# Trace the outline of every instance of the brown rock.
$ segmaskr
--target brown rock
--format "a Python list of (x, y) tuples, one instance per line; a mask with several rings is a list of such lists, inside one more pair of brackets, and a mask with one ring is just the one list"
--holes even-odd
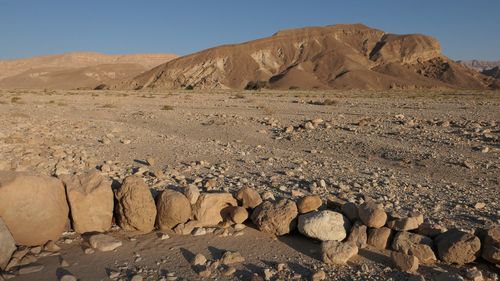
[(391, 229), (390, 229), (386, 227), (380, 227), (382, 228), (374, 229), (369, 229), (368, 237), (367, 240), (367, 244), (381, 250), (386, 248), (388, 244), (390, 236), (391, 236)]
[(160, 229), (164, 231), (169, 230), (173, 228), (179, 224), (182, 224), (188, 221), (191, 215), (191, 205), (189, 201), (186, 196), (179, 192), (172, 190), (164, 190), (158, 195), (156, 199), (157, 213), (157, 224)]
[(341, 211), (349, 220), (354, 221), (358, 219), (359, 218), (358, 211), (358, 207), (355, 203), (349, 202), (344, 203), (346, 204), (342, 204), (341, 209)]
[(0, 171), (0, 215), (13, 237), (17, 245), (35, 246), (42, 245), (50, 240), (57, 240), (67, 227), (69, 209), (67, 204), (65, 191), (63, 183), (59, 180), (53, 177), (31, 175), (27, 173)]
[(237, 206), (237, 202), (230, 193), (202, 193), (199, 197), (196, 203), (192, 208), (194, 219), (198, 221), (198, 227), (214, 226), (223, 221), (223, 215), (229, 212), (229, 206)]
[(387, 221), (387, 226), (392, 229), (398, 231), (408, 231), (416, 229), (423, 223), (423, 215), (421, 214), (414, 214), (414, 215), (407, 217), (403, 217), (391, 218), (391, 219)]
[(232, 207), (230, 213), (231, 219), (234, 223), (239, 224), (240, 224), (247, 220), (249, 215), (247, 210), (245, 208), (241, 207), (237, 206), (239, 207)]
[(260, 195), (255, 189), (248, 187), (244, 187), (238, 191), (237, 196), (236, 194), (236, 199), (241, 202), (242, 206), (245, 208), (255, 208), (262, 203), (262, 199)]
[(238, 252), (234, 252), (226, 251), (223, 255), (220, 260), (220, 263), (226, 265), (231, 265), (244, 262), (245, 260), (245, 258)]
[(417, 231), (419, 234), (433, 238), (437, 236), (442, 233), (446, 232), (447, 230), (445, 227), (438, 224), (426, 222), (424, 222), (418, 227), (418, 231)]
[(437, 260), (436, 256), (433, 250), (429, 245), (422, 244), (418, 244), (416, 245), (411, 245), (408, 251), (408, 254), (412, 255), (418, 258), (419, 261), (425, 264), (431, 264), (436, 262)]
[(432, 247), (433, 245), (433, 240), (428, 237), (421, 235), (409, 232), (397, 232), (393, 240), (392, 247), (393, 250), (401, 252), (408, 254), (410, 250), (413, 246), (423, 244)]
[(298, 201), (297, 206), (299, 214), (302, 214), (317, 210), (317, 209), (321, 207), (322, 203), (323, 203), (321, 197), (316, 195), (310, 195), (312, 196), (307, 196), (303, 197)]
[(347, 242), (351, 242), (355, 244), (359, 249), (364, 249), (367, 245), (367, 227), (358, 221), (354, 225), (351, 229), (351, 231), (347, 239)]
[(359, 217), (363, 223), (367, 226), (371, 228), (379, 228), (385, 225), (387, 219), (387, 215), (382, 206), (382, 205), (376, 203), (372, 201), (369, 201), (362, 204), (358, 207), (358, 213)]
[(472, 234), (455, 229), (451, 229), (435, 238), (435, 242), (437, 246), (437, 250), (439, 258), (443, 261), (448, 263), (463, 264), (469, 263), (474, 261), (478, 257), (480, 253), (481, 245), (480, 239), (476, 236)]
[(254, 211), (251, 216), (252, 221), (258, 228), (261, 231), (279, 236), (289, 233), (297, 226), (296, 219), (298, 212), (295, 202), (287, 199), (283, 199), (275, 203), (267, 201), (258, 206)]
[(113, 194), (111, 186), (111, 181), (107, 180), (103, 176), (96, 172), (91, 172), (86, 174), (61, 177), (66, 187), (66, 192), (71, 212), (71, 216), (74, 230), (78, 233), (95, 232), (104, 232), (110, 229), (113, 216)]
[(347, 261), (358, 253), (358, 247), (353, 243), (348, 242), (346, 243), (335, 241), (323, 241), (321, 245), (321, 249), (323, 262), (334, 265), (346, 265)]
[(124, 179), (122, 186), (117, 190), (115, 195), (118, 202), (117, 205), (117, 217), (119, 225), (125, 230), (134, 231), (145, 233), (152, 231), (154, 229), (154, 225), (157, 212), (154, 200), (148, 186), (144, 182), (142, 179), (136, 176), (129, 176)]
[(16, 249), (16, 247), (14, 239), (1, 218), (0, 219), (0, 270), (4, 270), (10, 260), (12, 255)]
[(394, 251), (391, 253), (391, 257), (396, 267), (402, 271), (407, 272), (416, 272), (418, 269), (419, 265), (419, 261), (417, 257), (403, 253)]
[(500, 264), (500, 226), (497, 225), (489, 229), (486, 233), (484, 238), (482, 256), (486, 260), (495, 264)]

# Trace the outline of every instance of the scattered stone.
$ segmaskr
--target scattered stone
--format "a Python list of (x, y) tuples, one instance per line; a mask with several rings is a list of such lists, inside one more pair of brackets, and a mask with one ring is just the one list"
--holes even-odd
[(487, 205), (483, 202), (479, 202), (475, 204), (474, 207), (476, 209), (484, 209), (486, 206)]
[(8, 264), (10, 260), (12, 255), (16, 250), (15, 240), (14, 239), (4, 223), (1, 217), (0, 218), (0, 269), (5, 269)]
[(23, 275), (38, 272), (42, 270), (43, 270), (44, 266), (40, 264), (31, 264), (29, 265), (28, 265), (20, 267), (18, 273), (21, 275)]
[(318, 209), (322, 206), (322, 200), (320, 196), (314, 195), (310, 195), (312, 196), (307, 196), (303, 197), (298, 201), (297, 206), (299, 214), (303, 214), (308, 213), (312, 211), (314, 211)]
[(131, 281), (142, 281), (143, 279), (143, 277), (141, 275), (137, 274), (133, 276), (130, 280)]
[(96, 232), (104, 232), (110, 229), (113, 216), (113, 194), (110, 181), (106, 179), (98, 172), (91, 172), (86, 174), (71, 176), (65, 176), (61, 178), (65, 184), (67, 197), (71, 212), (73, 228), (77, 233)]
[(103, 252), (112, 251), (121, 246), (122, 242), (119, 240), (109, 235), (105, 234), (94, 234), (96, 235), (92, 235), (89, 239), (89, 243), (91, 246), (93, 248)]
[(379, 228), (385, 225), (387, 219), (387, 215), (383, 208), (383, 206), (372, 201), (368, 201), (358, 206), (358, 213), (359, 217), (363, 223), (367, 226), (371, 228)]
[(353, 222), (359, 218), (358, 211), (358, 207), (355, 203), (349, 202), (345, 202), (347, 203), (342, 204), (341, 208), (341, 212), (351, 221)]
[(500, 226), (497, 225), (489, 229), (485, 234), (483, 242), (483, 246), (482, 257), (486, 260), (494, 264), (500, 265)]
[(69, 267), (70, 265), (64, 258), (60, 258), (60, 266), (63, 267)]
[(325, 272), (322, 270), (315, 272), (311, 277), (311, 281), (321, 281), (326, 280), (327, 276)]
[(345, 216), (340, 213), (328, 210), (318, 211), (300, 215), (298, 219), (298, 229), (303, 235), (323, 241), (331, 240), (336, 241), (341, 241), (347, 236), (347, 232), (350, 227), (350, 222)]
[(417, 257), (403, 253), (394, 251), (391, 253), (391, 257), (394, 263), (398, 269), (402, 271), (411, 273), (412, 272), (416, 272), (418, 269), (419, 265), (419, 261)]
[(244, 187), (238, 191), (237, 196), (236, 194), (236, 199), (241, 202), (242, 206), (241, 207), (254, 209), (255, 208), (262, 203), (262, 199), (260, 195), (255, 189), (248, 187)]
[(206, 228), (202, 227), (197, 227), (199, 228), (196, 228), (192, 231), (192, 235), (195, 236), (202, 236), (207, 234), (207, 232)]
[(273, 269), (269, 268), (265, 268), (267, 269), (264, 269), (264, 279), (267, 280), (271, 280), (271, 279), (275, 274), (276, 273)]
[(230, 213), (231, 219), (234, 223), (239, 224), (241, 224), (248, 219), (248, 212), (245, 208), (241, 207), (232, 207)]
[(157, 213), (157, 224), (161, 231), (170, 230), (179, 224), (182, 224), (188, 221), (191, 215), (191, 205), (187, 197), (181, 193), (176, 191), (167, 189), (163, 191), (158, 195), (156, 199)]
[(77, 281), (77, 278), (75, 276), (68, 274), (64, 275), (58, 280), (61, 281)]
[(134, 231), (145, 233), (151, 232), (154, 228), (157, 211), (155, 203), (148, 187), (141, 178), (134, 176), (129, 176), (124, 179), (122, 186), (116, 191), (117, 207), (117, 217), (119, 225), (125, 230)]
[(364, 249), (367, 245), (367, 227), (359, 222), (358, 220), (351, 229), (348, 237), (347, 242), (351, 242), (355, 244), (360, 249)]
[(440, 259), (445, 262), (450, 263), (460, 264), (464, 264), (472, 262), (478, 257), (480, 253), (481, 245), (480, 239), (476, 236), (472, 234), (455, 229), (452, 229), (436, 237), (435, 242), (437, 247), (437, 251)]
[(235, 231), (240, 231), (246, 228), (246, 225), (242, 224), (235, 224), (234, 227)]
[(386, 227), (383, 227), (379, 228), (375, 228), (369, 229), (368, 233), (367, 244), (372, 246), (380, 250), (386, 249), (391, 235), (391, 229), (390, 229)]
[(275, 203), (274, 202), (266, 201), (257, 207), (253, 212), (251, 216), (253, 223), (257, 226), (260, 231), (273, 234), (277, 236), (285, 235), (295, 229), (296, 225), (296, 219), (298, 212), (295, 202), (287, 199), (283, 199)]
[(116, 279), (120, 276), (120, 272), (114, 271), (110, 271), (108, 275), (109, 278), (112, 279)]
[(159, 236), (160, 240), (165, 240), (170, 238), (170, 236), (166, 233), (161, 233), (160, 238)]
[(234, 252), (226, 251), (223, 255), (220, 260), (221, 264), (228, 265), (230, 265), (244, 262), (245, 260), (245, 258), (238, 252)]
[(196, 203), (192, 208), (193, 214), (194, 219), (197, 220), (198, 227), (205, 226), (214, 226), (223, 221), (223, 213), (229, 211), (228, 208), (230, 206), (237, 206), (237, 202), (230, 193), (202, 193)]
[(323, 261), (328, 264), (337, 265), (346, 265), (347, 261), (358, 253), (358, 247), (353, 243), (348, 242), (344, 243), (336, 241), (323, 241), (321, 246), (322, 256)]
[(466, 273), (466, 277), (470, 280), (475, 281), (484, 281), (484, 278), (482, 272), (475, 267), (474, 267), (467, 269)]
[(206, 264), (207, 260), (205, 256), (199, 253), (197, 254), (196, 254), (192, 262), (193, 265), (198, 266), (202, 266)]
[(84, 253), (88, 255), (93, 254), (95, 251), (91, 248), (85, 248)]
[(387, 221), (387, 227), (397, 231), (408, 231), (418, 229), (418, 228), (423, 222), (423, 215), (421, 214), (415, 214), (413, 215), (408, 217), (398, 218), (391, 218), (391, 219)]
[(42, 246), (38, 246), (30, 248), (30, 253), (37, 255), (41, 253), (42, 249)]
[(206, 268), (208, 269), (203, 270), (199, 272), (198, 273), (199, 276), (203, 278), (209, 278), (211, 275), (212, 274), (210, 269)]
[(0, 171), (0, 216), (9, 230), (17, 245), (35, 246), (44, 244), (50, 240), (57, 240), (66, 228), (68, 219), (69, 210), (66, 199), (66, 195), (63, 183), (59, 180), (53, 177), (31, 175), (27, 173), (21, 172)]
[(61, 250), (61, 249), (57, 244), (56, 245), (54, 241), (48, 241), (44, 246), (44, 250), (50, 252), (57, 252)]

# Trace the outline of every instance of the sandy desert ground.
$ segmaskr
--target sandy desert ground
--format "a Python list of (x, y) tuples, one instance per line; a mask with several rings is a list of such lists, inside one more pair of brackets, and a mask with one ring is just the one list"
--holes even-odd
[[(423, 213), (425, 218), (445, 226), (469, 229), (488, 226), (500, 223), (500, 93), (491, 91), (483, 92), (408, 92), (331, 91), (327, 92), (276, 91), (247, 92), (227, 91), (4, 91), (0, 92), (0, 170), (32, 171), (44, 175), (59, 175), (96, 169), (118, 182), (132, 173), (142, 176), (153, 190), (194, 182), (204, 189), (235, 192), (243, 186), (252, 186), (261, 192), (270, 191), (275, 197), (296, 198), (306, 194), (319, 194), (325, 201), (331, 197), (358, 203), (368, 197), (383, 201), (386, 210), (404, 213), (415, 211)], [(238, 251), (245, 259), (231, 276), (217, 275), (216, 280), (249, 280), (255, 272), (264, 277), (264, 271), (276, 270), (277, 265), (284, 262), (286, 269), (273, 275), (272, 280), (309, 280), (313, 273), (324, 270), (331, 280), (404, 280), (411, 276), (394, 269), (386, 251), (365, 248), (346, 266), (328, 266), (321, 261), (318, 242), (295, 233), (279, 238), (258, 231), (249, 223), (247, 228), (226, 238), (211, 234), (199, 236), (170, 234), (170, 239), (161, 240), (159, 232), (137, 235), (116, 229), (110, 232), (124, 242), (115, 252), (84, 254), (85, 238), (68, 231), (57, 244), (62, 248), (60, 255), (39, 258), (37, 262), (45, 266), (42, 271), (15, 277), (11, 280), (54, 280), (68, 271), (81, 280), (108, 280), (110, 272), (120, 272), (123, 280), (140, 273), (146, 280), (175, 280), (201, 280), (191, 260), (195, 254), (202, 253), (210, 260), (218, 259), (224, 250)], [(498, 268), (483, 261), (458, 267), (440, 263), (422, 266), (418, 272), (430, 280), (441, 271), (457, 272), (465, 276), (470, 268), (478, 267), (485, 277), (493, 277)], [(61, 268), (61, 258), (70, 265)]]

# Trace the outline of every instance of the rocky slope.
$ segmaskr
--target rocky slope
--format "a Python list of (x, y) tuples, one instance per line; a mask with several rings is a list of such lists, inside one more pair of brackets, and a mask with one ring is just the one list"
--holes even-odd
[(345, 89), (350, 88), (363, 89), (418, 88), (451, 88), (484, 89), (494, 86), (494, 79), (488, 78), (453, 61), (442, 55), (439, 42), (431, 37), (417, 34), (407, 35), (394, 35), (359, 24), (312, 27), (281, 31), (270, 37), (235, 45), (226, 45), (206, 50), (165, 63), (126, 82), (113, 85), (112, 88), (129, 89), (155, 88), (166, 89), (196, 88), (201, 89), (225, 88), (238, 89), (253, 89), (263, 87), (277, 89)]
[(13, 60), (6, 60), (0, 61), (0, 88), (29, 88), (33, 89), (40, 88), (65, 89), (86, 88), (93, 88), (102, 83), (109, 83), (122, 79), (131, 78), (145, 71), (170, 60), (176, 57), (176, 55), (170, 54), (143, 54), (121, 55), (109, 55), (97, 53), (85, 52), (80, 53), (69, 53), (57, 55), (43, 56)]

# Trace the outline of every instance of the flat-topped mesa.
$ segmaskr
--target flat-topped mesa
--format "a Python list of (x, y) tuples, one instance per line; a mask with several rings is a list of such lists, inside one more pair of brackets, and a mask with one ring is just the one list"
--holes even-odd
[(418, 34), (405, 35), (387, 34), (380, 30), (371, 28), (361, 24), (337, 25), (321, 27), (310, 27), (280, 31), (269, 37), (238, 44), (220, 46), (175, 59), (142, 74), (129, 81), (113, 85), (112, 88), (125, 89), (141, 89), (145, 88), (168, 89), (256, 89), (260, 88), (281, 89), (361, 89), (426, 88), (487, 89), (493, 82), (484, 76), (472, 72), (442, 55), (439, 43), (435, 38)]

